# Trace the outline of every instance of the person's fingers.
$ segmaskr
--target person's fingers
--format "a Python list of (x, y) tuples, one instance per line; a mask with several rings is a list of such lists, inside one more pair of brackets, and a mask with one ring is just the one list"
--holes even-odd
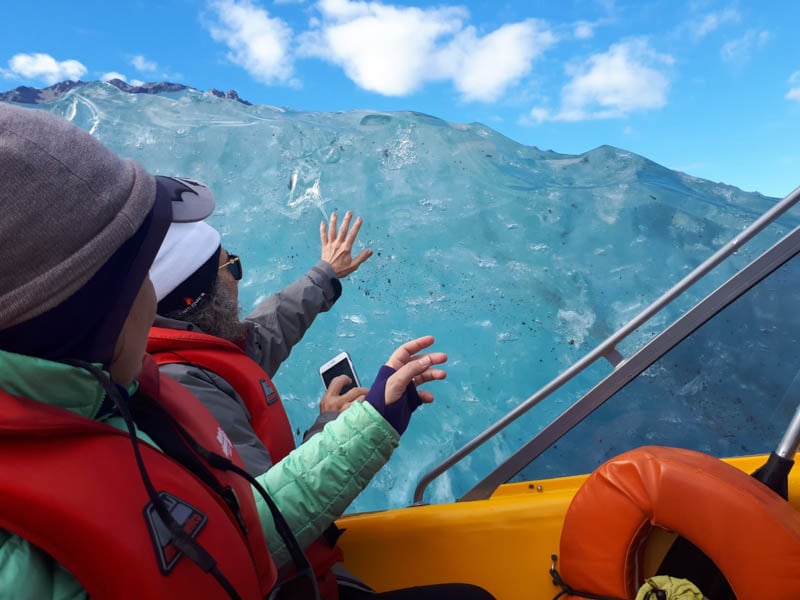
[[(438, 380), (446, 378), (446, 371), (439, 369), (428, 368), (424, 371), (413, 376), (411, 382), (418, 386), (422, 385), (430, 381)], [(440, 364), (446, 361), (446, 356), (443, 360), (435, 364)]]
[(341, 394), (341, 390), (348, 384), (352, 382), (349, 376), (343, 374), (337, 376), (333, 379), (329, 385), (327, 390), (326, 395), (333, 396), (337, 396)]
[(352, 269), (351, 272), (356, 270), (368, 259), (372, 256), (373, 252), (371, 249), (366, 249), (360, 253), (352, 260), (351, 265)]
[(408, 362), (414, 354), (430, 346), (434, 343), (434, 336), (428, 335), (410, 341), (403, 344), (392, 354), (386, 365), (396, 369), (398, 369)]
[(370, 248), (360, 253), (355, 259), (351, 259), (348, 263), (346, 267), (337, 269), (338, 264), (334, 267), (337, 277), (342, 278), (356, 271), (366, 260), (372, 256), (373, 252)]
[(344, 241), (347, 247), (351, 248), (354, 243), (363, 222), (362, 218), (358, 217), (355, 221), (352, 228), (348, 231)]
[(443, 353), (430, 353), (414, 359), (410, 361), (405, 365), (398, 369), (394, 375), (402, 374), (402, 381), (404, 381), (404, 387), (413, 381), (417, 385), (421, 385), (429, 381), (446, 378), (446, 372), (440, 369), (430, 368), (435, 364), (441, 364), (447, 361), (447, 355)]
[(361, 397), (365, 396), (369, 392), (369, 388), (360, 387), (356, 387), (349, 390), (344, 394), (343, 393), (342, 397), (346, 403), (351, 403)]
[(367, 388), (360, 387), (358, 388), (354, 388), (342, 397), (347, 399), (344, 401), (339, 410), (339, 413), (343, 411), (355, 402), (365, 400), (366, 396), (370, 389)]
[(351, 219), (352, 219), (352, 211), (346, 211), (344, 218), (343, 217), (342, 223), (338, 230), (337, 240), (343, 243), (345, 242)]
[(328, 228), (328, 239), (331, 240), (335, 239), (337, 234), (337, 226), (338, 216), (335, 211), (331, 216), (329, 221)]
[[(432, 353), (411, 361), (399, 368), (387, 380), (384, 397), (387, 405), (391, 404), (401, 397), (403, 392), (410, 383), (417, 378), (420, 378), (420, 384), (429, 381), (442, 379), (446, 378), (446, 372), (440, 369), (432, 369), (431, 365), (446, 362), (447, 358), (446, 354), (442, 353)], [(432, 395), (428, 394), (431, 399), (432, 402)]]
[(434, 401), (434, 397), (432, 393), (426, 390), (416, 390), (419, 396), (422, 403), (431, 403)]
[(320, 222), (320, 237), (321, 245), (324, 246), (328, 243), (328, 239), (327, 232), (326, 223), (324, 220)]
[(440, 352), (429, 352), (431, 353), (419, 354), (411, 356), (405, 356), (393, 355), (392, 360), (388, 361), (386, 365), (398, 370), (410, 364), (424, 359), (429, 361), (428, 365), (434, 365), (441, 364), (447, 361), (448, 358), (446, 353)]
[(359, 387), (353, 388), (344, 394), (341, 393), (342, 388), (350, 383), (351, 379), (346, 375), (339, 375), (332, 380), (320, 403), (320, 408), (321, 412), (334, 411), (341, 411), (345, 405), (349, 405), (360, 397), (364, 397), (369, 390), (367, 388)]

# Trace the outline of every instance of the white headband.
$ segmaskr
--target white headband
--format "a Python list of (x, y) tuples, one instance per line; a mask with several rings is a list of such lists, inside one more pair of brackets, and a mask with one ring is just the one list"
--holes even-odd
[(205, 264), (220, 245), (221, 241), (220, 234), (212, 227), (203, 221), (194, 223), (173, 223), (170, 227), (154, 261), (150, 270), (150, 276), (159, 302)]

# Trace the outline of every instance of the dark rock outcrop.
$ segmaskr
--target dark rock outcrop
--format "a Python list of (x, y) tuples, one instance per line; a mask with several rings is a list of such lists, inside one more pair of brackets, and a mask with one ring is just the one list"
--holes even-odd
[[(29, 104), (45, 104), (56, 101), (74, 88), (85, 86), (90, 82), (67, 80), (41, 89), (25, 86), (21, 86), (7, 92), (0, 93), (0, 101)], [(142, 94), (157, 94), (197, 89), (186, 85), (168, 82), (156, 82), (146, 83), (137, 86), (131, 85), (119, 79), (113, 79), (106, 82), (127, 93)], [(241, 99), (235, 89), (224, 92), (212, 88), (209, 92), (217, 97), (233, 100), (249, 106), (251, 103)]]

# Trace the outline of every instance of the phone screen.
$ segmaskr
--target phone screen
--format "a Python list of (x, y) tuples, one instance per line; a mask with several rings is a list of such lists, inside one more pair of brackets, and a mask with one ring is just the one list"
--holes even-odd
[(345, 385), (340, 393), (342, 394), (357, 386), (357, 379), (348, 359), (345, 357), (321, 373), (326, 390), (328, 388), (332, 380), (336, 377), (343, 374), (348, 376), (353, 383)]

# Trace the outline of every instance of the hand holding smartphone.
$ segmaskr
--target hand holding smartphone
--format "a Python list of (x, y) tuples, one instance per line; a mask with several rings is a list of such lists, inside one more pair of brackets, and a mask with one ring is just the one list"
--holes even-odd
[(340, 393), (342, 395), (356, 387), (360, 387), (360, 384), (348, 352), (341, 352), (320, 367), (319, 372), (326, 390), (334, 378), (340, 375), (346, 375), (351, 378), (351, 383), (344, 386)]

